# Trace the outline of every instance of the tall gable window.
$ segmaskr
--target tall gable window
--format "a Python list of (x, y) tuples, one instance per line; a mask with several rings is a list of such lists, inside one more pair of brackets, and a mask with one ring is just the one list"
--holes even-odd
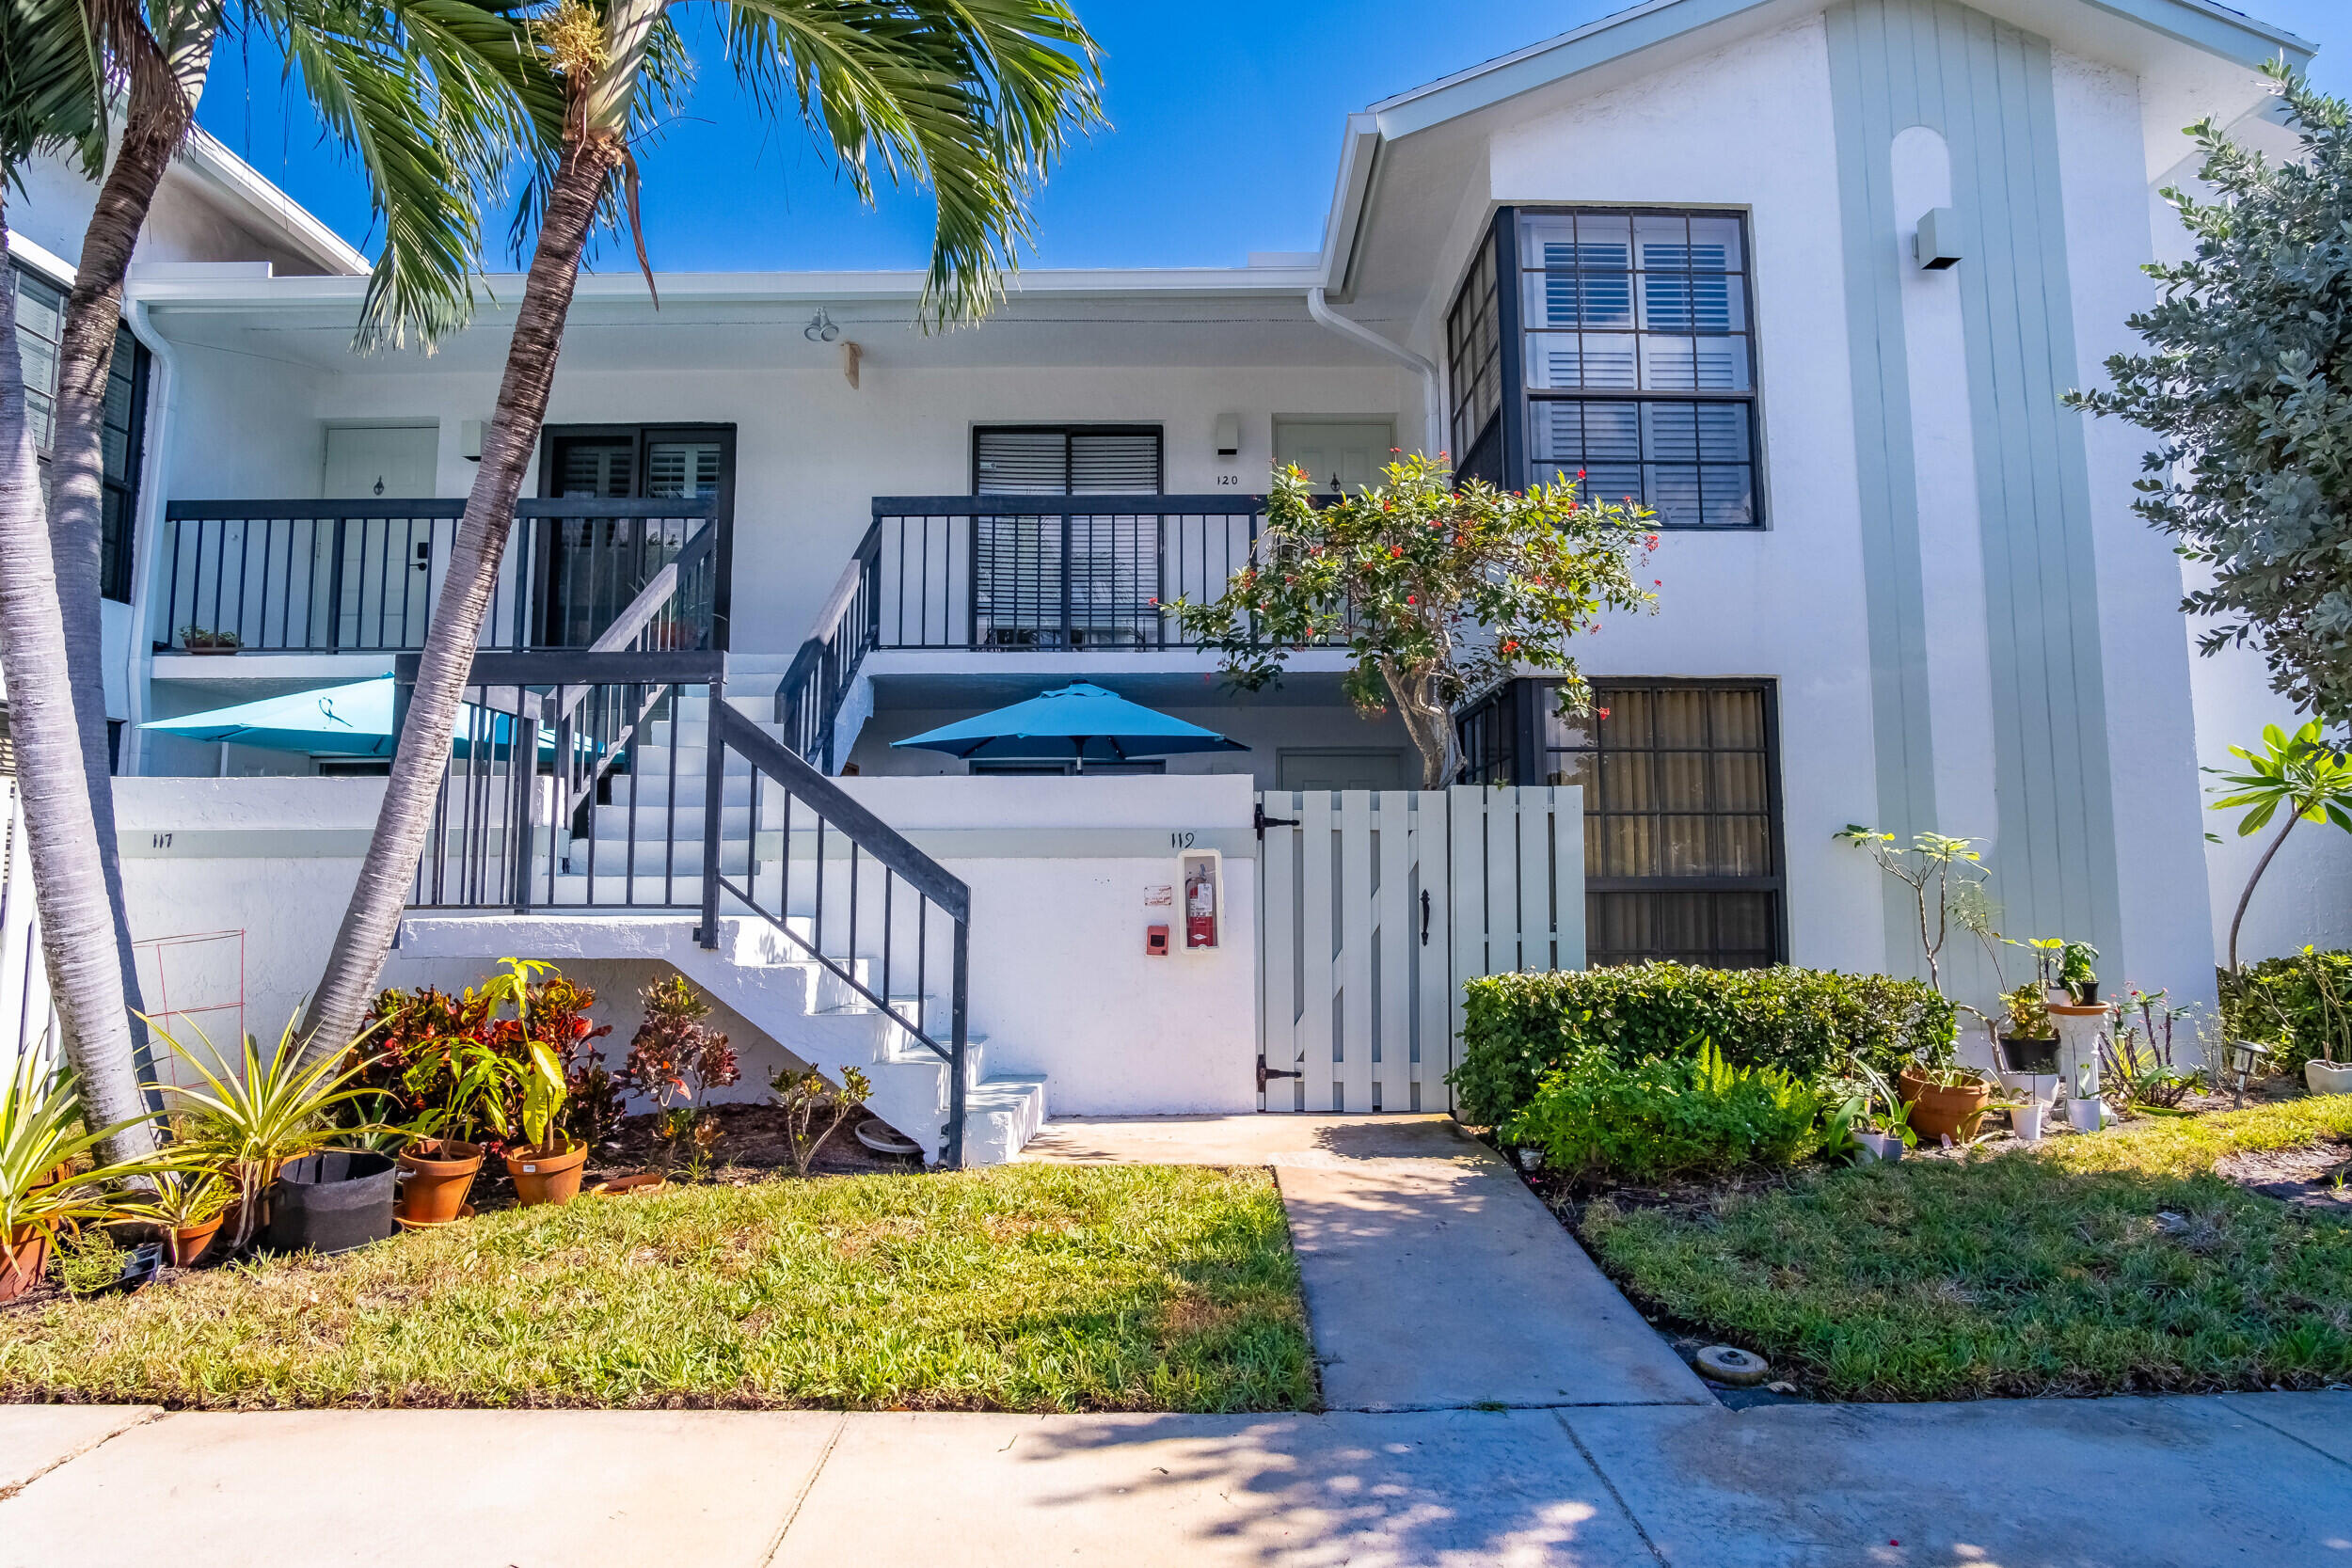
[[(101, 594), (123, 602), (130, 598), (136, 492), (145, 421), (149, 354), (126, 328), (118, 328), (103, 417), (103, 456)], [(17, 290), (18, 341), (23, 363), (28, 415), (45, 493), (54, 426), (59, 346), (67, 300), (66, 291), (11, 262), (0, 277)]]
[[(1731, 214), (1618, 209), (1503, 210), (1489, 245), (1472, 261), (1448, 324), (1460, 470), (1512, 486), (1583, 474), (1587, 493), (1641, 500), (1670, 529), (1736, 529), (1760, 526), (1756, 387), (1743, 221)], [(1501, 407), (1492, 418), (1482, 391), (1481, 319), (1470, 306), (1498, 265), (1514, 275), (1513, 287), (1494, 292)]]

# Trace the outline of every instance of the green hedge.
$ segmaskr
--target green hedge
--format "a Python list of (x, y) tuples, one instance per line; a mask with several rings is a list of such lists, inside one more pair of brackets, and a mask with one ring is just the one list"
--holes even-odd
[(1500, 1124), (1531, 1101), (1540, 1077), (1591, 1050), (1601, 1049), (1622, 1063), (1691, 1054), (1702, 1039), (1711, 1039), (1732, 1066), (1770, 1066), (1810, 1085), (1854, 1052), (1883, 1071), (1915, 1056), (1947, 1060), (1953, 1047), (1953, 1006), (1919, 981), (1787, 967), (1741, 971), (1648, 963), (1581, 971), (1497, 974), (1468, 982), (1461, 1064), (1450, 1074), (1462, 1117), (1474, 1124)]
[(2333, 1053), (2338, 1062), (2349, 1059), (2347, 1034), (2352, 1034), (2352, 952), (2314, 951), (2264, 959), (2236, 975), (2223, 968), (2217, 974), (2225, 1030), (2231, 1037), (2258, 1041), (2274, 1047), (2274, 1056), (2281, 1071), (2299, 1078), (2304, 1062), (2322, 1053), (2322, 1039), (2334, 1030)]

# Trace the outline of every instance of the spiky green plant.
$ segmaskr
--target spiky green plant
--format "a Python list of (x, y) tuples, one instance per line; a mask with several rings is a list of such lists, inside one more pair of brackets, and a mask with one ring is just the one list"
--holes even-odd
[(97, 1165), (58, 1178), (56, 1172), (82, 1160), (123, 1130), (118, 1126), (89, 1128), (76, 1076), (71, 1069), (56, 1069), (48, 1051), (35, 1048), (20, 1054), (11, 1071), (0, 1077), (0, 1242), (6, 1256), (0, 1266), (21, 1284), (17, 1249), (35, 1234), (53, 1239), (65, 1227), (115, 1218), (121, 1210), (115, 1190), (153, 1171), (151, 1160)]

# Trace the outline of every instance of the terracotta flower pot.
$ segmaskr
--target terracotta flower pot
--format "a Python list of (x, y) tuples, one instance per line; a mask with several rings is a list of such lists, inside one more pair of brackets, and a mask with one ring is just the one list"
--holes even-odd
[(1899, 1091), (1904, 1101), (1913, 1105), (1909, 1125), (1921, 1140), (1933, 1144), (1947, 1134), (1959, 1143), (1975, 1136), (1992, 1097), (1991, 1085), (1979, 1084), (1960, 1086), (1933, 1085), (1914, 1070), (1908, 1069), (1900, 1075)]
[(47, 1232), (26, 1227), (21, 1227), (7, 1235), (4, 1245), (0, 1245), (0, 1302), (11, 1300), (39, 1282), (45, 1268), (49, 1248)]
[(171, 1229), (167, 1237), (171, 1265), (178, 1268), (191, 1268), (205, 1252), (223, 1227), (228, 1214), (224, 1212), (199, 1224)]
[(461, 1216), (470, 1186), (485, 1159), (481, 1145), (428, 1139), (398, 1156), (403, 1174), (395, 1216), (407, 1225), (438, 1225), (451, 1223)]
[(505, 1157), (506, 1169), (516, 1187), (518, 1206), (569, 1203), (579, 1193), (588, 1148), (585, 1142), (574, 1140), (550, 1152), (542, 1148), (524, 1146), (510, 1150)]

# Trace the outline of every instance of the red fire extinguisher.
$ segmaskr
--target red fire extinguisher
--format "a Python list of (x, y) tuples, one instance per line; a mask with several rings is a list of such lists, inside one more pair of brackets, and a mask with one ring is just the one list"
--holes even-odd
[(1185, 879), (1185, 895), (1187, 943), (1188, 948), (1215, 947), (1217, 943), (1216, 929), (1216, 885), (1213, 863), (1199, 860), (1188, 869)]

